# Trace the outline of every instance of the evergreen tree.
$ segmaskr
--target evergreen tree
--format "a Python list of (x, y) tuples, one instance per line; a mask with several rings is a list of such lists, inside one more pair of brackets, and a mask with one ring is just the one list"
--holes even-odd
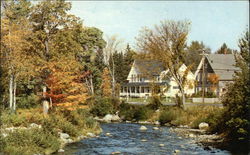
[(205, 53), (211, 53), (211, 50), (203, 44), (203, 42), (196, 41), (192, 41), (190, 45), (186, 48), (185, 59), (185, 63), (187, 66), (192, 65), (191, 71), (194, 73), (196, 71), (199, 64), (201, 60), (202, 56), (199, 54), (202, 54), (203, 50), (205, 50)]
[(233, 50), (227, 47), (226, 43), (222, 43), (224, 44), (214, 53), (219, 54), (232, 54), (233, 52)]
[(236, 143), (241, 142), (245, 147), (249, 147), (250, 127), (250, 85), (249, 68), (250, 64), (249, 43), (249, 32), (247, 31), (243, 37), (239, 41), (240, 52), (236, 54), (236, 66), (240, 68), (240, 71), (236, 73), (236, 75), (234, 79), (235, 81), (233, 84), (229, 85), (226, 93), (223, 97), (222, 103), (223, 103), (226, 109), (218, 123), (217, 128), (222, 132), (226, 133), (227, 139), (231, 140), (231, 141)]

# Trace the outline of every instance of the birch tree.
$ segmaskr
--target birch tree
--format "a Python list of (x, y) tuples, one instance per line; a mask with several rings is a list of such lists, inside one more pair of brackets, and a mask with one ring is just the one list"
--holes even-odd
[(116, 68), (115, 67), (114, 57), (113, 56), (116, 51), (118, 51), (119, 46), (121, 45), (122, 41), (117, 38), (118, 37), (114, 35), (110, 37), (107, 37), (107, 41), (106, 39), (107, 44), (105, 49), (104, 50), (104, 60), (107, 65), (108, 69), (110, 73), (112, 86), (112, 96), (115, 96), (116, 80), (115, 75), (116, 77), (115, 72)]
[(30, 10), (30, 2), (23, 0), (19, 1), (11, 1), (5, 2), (3, 6), (4, 10), (1, 15), (1, 44), (1, 64), (7, 74), (9, 86), (9, 108), (15, 111), (16, 107), (16, 95), (17, 81), (26, 76), (29, 77), (33, 74), (32, 67), (30, 62), (31, 58), (29, 55), (27, 49), (31, 46), (27, 40), (27, 36), (31, 33), (27, 18), (28, 18)]
[(186, 42), (190, 24), (186, 21), (162, 21), (160, 24), (151, 29), (145, 28), (141, 31), (139, 37), (137, 38), (137, 42), (138, 48), (152, 59), (160, 61), (168, 71), (171, 77), (173, 77), (179, 87), (179, 91), (182, 98), (182, 102), (177, 105), (182, 108), (185, 103), (185, 86), (187, 82), (187, 74), (191, 67), (188, 67), (184, 72), (180, 72), (179, 69), (184, 62), (184, 58), (185, 52), (184, 50), (186, 46)]

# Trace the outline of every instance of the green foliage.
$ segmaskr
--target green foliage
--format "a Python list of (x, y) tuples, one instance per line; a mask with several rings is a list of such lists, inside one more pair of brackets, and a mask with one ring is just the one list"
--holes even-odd
[[(216, 98), (217, 97), (215, 93), (213, 92), (205, 92), (204, 97), (209, 98)], [(202, 91), (201, 91), (197, 92), (197, 93), (192, 95), (192, 97), (202, 97)]]
[(25, 95), (21, 96), (17, 98), (17, 107), (20, 108), (31, 108), (36, 107), (39, 102), (40, 98), (36, 95), (34, 94), (32, 94), (27, 96)]
[(153, 112), (152, 110), (145, 106), (138, 106), (135, 110), (134, 115), (134, 119), (137, 121), (141, 120), (145, 120), (149, 119)]
[(151, 97), (148, 105), (146, 106), (153, 110), (155, 110), (159, 109), (162, 105), (161, 101), (159, 96), (155, 96)]
[(34, 128), (33, 129), (25, 130), (18, 130), (11, 132), (9, 132), (7, 137), (3, 138), (0, 137), (0, 143), (5, 144), (1, 146), (2, 151), (6, 153), (17, 154), (32, 154), (36, 153), (49, 154), (59, 149), (61, 144), (58, 138), (48, 132), (44, 132), (42, 129)]
[(161, 125), (164, 125), (166, 123), (171, 123), (171, 121), (175, 120), (177, 117), (176, 111), (173, 109), (165, 108), (165, 109), (161, 111), (159, 118), (159, 121)]
[(113, 54), (114, 64), (116, 69), (115, 70), (115, 79), (117, 83), (121, 84), (126, 82), (127, 78), (127, 77), (132, 66), (132, 64), (134, 60), (135, 55), (136, 55), (135, 51), (133, 51), (129, 45), (130, 44), (128, 44), (125, 50), (125, 52), (119, 52), (115, 51)]
[(123, 103), (121, 104), (120, 105), (120, 111), (119, 113), (120, 117), (124, 119), (125, 120), (131, 120), (129, 121), (135, 120), (137, 121), (141, 120), (145, 120), (149, 119), (152, 114), (153, 114), (153, 110), (146, 106), (138, 105), (131, 105), (127, 103)]
[(1, 124), (9, 127), (12, 126), (16, 127), (17, 126), (25, 126), (27, 125), (26, 118), (24, 116), (20, 116), (17, 114), (7, 112), (3, 112), (5, 113), (2, 113), (1, 118)]
[(214, 53), (219, 54), (232, 54), (233, 52), (233, 50), (227, 47), (226, 43), (222, 43), (224, 44)]
[(192, 65), (191, 71), (194, 73), (196, 70), (201, 60), (201, 56), (202, 57), (200, 54), (202, 53), (202, 50), (205, 50), (206, 53), (211, 53), (211, 49), (209, 49), (209, 48), (205, 46), (203, 42), (196, 41), (192, 41), (190, 45), (187, 47), (185, 55), (185, 63), (187, 66)]
[(104, 98), (98, 97), (94, 99), (94, 102), (92, 106), (90, 111), (93, 115), (97, 116), (101, 116), (102, 117), (106, 115), (107, 114), (113, 114), (117, 111), (118, 111), (119, 106), (120, 102), (119, 99), (115, 98), (110, 98), (106, 97)]
[[(250, 85), (249, 68), (250, 64), (249, 43), (249, 32), (247, 31), (243, 37), (239, 40), (240, 53), (236, 53), (236, 66), (242, 70), (237, 72), (235, 78), (235, 82), (227, 87), (227, 91), (223, 97), (222, 102), (225, 107), (225, 111), (226, 112), (222, 113), (221, 120), (217, 122), (217, 124), (213, 127), (218, 130), (216, 131), (226, 133), (228, 139), (236, 142), (240, 141), (245, 142), (249, 142), (250, 120)], [(223, 124), (223, 128), (219, 127)]]
[(130, 121), (134, 119), (134, 115), (136, 107), (136, 105), (132, 105), (127, 103), (121, 103), (119, 109), (120, 107), (120, 111), (119, 114), (122, 119), (126, 120), (130, 120)]
[(97, 100), (92, 107), (90, 112), (94, 115), (97, 116), (102, 116), (102, 117), (106, 115), (107, 114), (111, 114), (113, 113), (113, 109), (112, 104), (109, 99), (105, 98), (101, 98)]

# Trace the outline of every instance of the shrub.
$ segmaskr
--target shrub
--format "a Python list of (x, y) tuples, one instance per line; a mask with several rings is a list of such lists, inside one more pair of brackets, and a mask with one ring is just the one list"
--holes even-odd
[(27, 124), (25, 117), (21, 115), (9, 113), (7, 110), (6, 112), (2, 113), (1, 120), (1, 124), (8, 126), (26, 126)]
[(121, 118), (123, 118), (125, 120), (130, 120), (130, 121), (134, 119), (134, 116), (136, 107), (135, 105), (131, 105), (127, 103), (122, 103), (122, 105), (121, 103), (119, 107), (120, 111), (119, 114)]
[(152, 110), (145, 106), (139, 106), (135, 108), (134, 117), (134, 119), (138, 121), (141, 120), (146, 120), (150, 117), (153, 112)]
[(162, 105), (161, 101), (159, 96), (154, 96), (150, 98), (150, 101), (148, 105), (146, 106), (149, 107), (151, 109), (155, 110), (159, 109)]
[(172, 108), (167, 108), (163, 110), (162, 110), (159, 117), (159, 121), (161, 125), (164, 125), (166, 123), (171, 123), (171, 121), (175, 120), (177, 117), (176, 110)]
[(69, 135), (75, 137), (79, 135), (80, 134), (80, 130), (64, 117), (63, 117), (62, 113), (61, 115), (57, 114), (51, 114), (50, 117), (49, 117), (45, 119), (44, 120), (42, 124), (43, 127), (46, 132), (49, 132), (55, 135), (57, 135), (58, 131), (58, 128), (62, 132), (68, 133)]
[[(217, 97), (215, 93), (213, 92), (205, 92), (204, 97), (209, 98), (216, 98)], [(197, 93), (192, 95), (192, 97), (202, 97), (202, 93), (204, 92), (200, 91), (198, 92)]]
[(110, 99), (111, 98), (97, 98), (92, 106), (90, 111), (93, 115), (97, 116), (101, 116), (102, 117), (106, 115), (107, 114), (113, 114), (114, 112), (114, 108)]
[(131, 120), (129, 121), (134, 120), (138, 121), (140, 120), (144, 120), (148, 119), (151, 115), (152, 113), (153, 115), (153, 110), (147, 107), (148, 106), (136, 105), (131, 105), (127, 103), (123, 103), (119, 106), (120, 108), (120, 114), (119, 112), (120, 117), (124, 119), (125, 120)]
[(2, 147), (2, 151), (6, 153), (15, 154), (34, 154), (36, 153), (49, 154), (59, 149), (61, 144), (57, 137), (53, 135), (48, 132), (45, 132), (41, 129), (33, 128), (35, 129), (23, 130), (17, 130), (9, 133), (7, 134), (9, 135), (2, 139), (3, 142), (9, 145), (5, 145)]
[(191, 124), (191, 128), (198, 129), (199, 128), (199, 124), (203, 122), (209, 123), (207, 122), (205, 117), (198, 117), (198, 118), (194, 120)]
[(35, 94), (31, 94), (29, 95), (24, 95), (20, 97), (17, 98), (17, 104), (18, 102), (17, 107), (20, 108), (32, 108), (38, 105), (36, 104), (39, 103), (40, 98), (36, 95)]

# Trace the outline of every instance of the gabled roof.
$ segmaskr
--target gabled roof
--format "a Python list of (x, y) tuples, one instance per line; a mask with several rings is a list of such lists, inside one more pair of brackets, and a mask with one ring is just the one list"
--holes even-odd
[[(240, 69), (235, 66), (236, 61), (234, 55), (235, 54), (208, 54), (206, 57), (206, 58), (208, 61), (208, 62), (215, 73), (216, 74), (218, 75), (220, 80), (232, 80), (233, 78), (234, 73)], [(202, 59), (201, 62), (199, 65), (195, 74), (196, 77), (197, 75), (199, 70), (201, 69), (202, 65)]]
[(236, 66), (235, 68), (235, 62), (236, 64), (235, 58), (233, 54), (210, 54), (208, 55), (207, 56), (207, 60), (208, 60), (210, 64), (214, 71), (215, 70), (222, 70), (220, 69), (227, 70), (237, 70)]
[(148, 76), (160, 75), (161, 72), (164, 71), (164, 68), (162, 63), (158, 61), (154, 60), (135, 60), (133, 66), (134, 64), (134, 66), (139, 73), (144, 74)]

